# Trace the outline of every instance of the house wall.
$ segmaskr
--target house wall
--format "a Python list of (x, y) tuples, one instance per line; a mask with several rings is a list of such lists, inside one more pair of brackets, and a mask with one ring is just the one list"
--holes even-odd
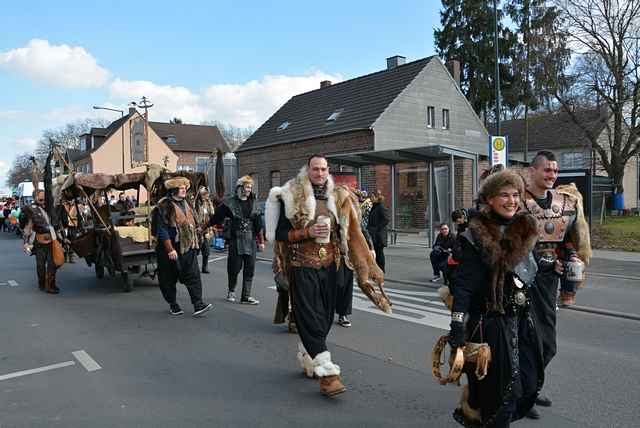
[[(638, 162), (638, 158), (636, 157), (630, 159), (626, 165), (623, 182), (624, 190), (624, 207), (628, 209), (640, 207), (640, 203), (638, 195), (639, 190), (638, 175), (638, 170), (637, 166)], [(598, 141), (601, 146), (605, 148), (609, 146), (606, 128), (601, 134)], [(598, 173), (605, 175), (609, 175), (600, 167), (598, 167)], [(613, 122), (609, 125), (613, 128)]]
[[(118, 174), (123, 172), (122, 167), (122, 132), (124, 132), (124, 169), (125, 173), (136, 172), (144, 172), (146, 167), (142, 166), (131, 168), (131, 142), (130, 133), (131, 120), (128, 120), (116, 131), (96, 150), (90, 155), (92, 168), (92, 173)], [(178, 157), (150, 127), (148, 127), (149, 155), (149, 162), (165, 166), (171, 171), (175, 171), (177, 163)], [(146, 192), (141, 191), (140, 198), (141, 202), (146, 200)], [(136, 192), (130, 192), (133, 196)]]
[(199, 158), (207, 158), (207, 159), (211, 156), (211, 152), (193, 152), (175, 151), (176, 155), (178, 156), (177, 167), (188, 167), (191, 171), (196, 171), (196, 159)]
[(239, 169), (239, 177), (250, 173), (254, 179), (254, 186), (258, 199), (266, 199), (268, 192), (271, 187), (271, 172), (280, 171), (280, 184), (284, 184), (288, 180), (297, 175), (301, 167), (306, 164), (309, 156), (315, 153), (328, 154), (334, 154), (373, 150), (373, 137), (370, 131), (358, 131), (350, 133), (313, 139), (301, 142), (288, 143), (275, 146), (240, 152), (236, 153)]
[[(436, 145), (442, 145), (479, 154), (486, 154), (488, 146), (488, 133), (440, 59), (433, 59), (388, 107), (373, 125), (375, 136), (375, 150), (403, 149)], [(433, 128), (427, 128), (427, 106), (435, 107), (435, 123)], [(442, 109), (449, 109), (450, 129), (443, 129)]]

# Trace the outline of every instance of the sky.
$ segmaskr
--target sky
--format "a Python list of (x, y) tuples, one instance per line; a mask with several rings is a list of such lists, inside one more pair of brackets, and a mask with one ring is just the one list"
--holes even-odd
[(150, 120), (165, 122), (176, 116), (188, 124), (215, 120), (241, 127), (258, 127), (292, 96), (317, 88), (321, 80), (341, 81), (384, 69), (387, 57), (398, 54), (406, 57), (408, 62), (434, 54), (433, 31), (439, 24), (439, 0), (365, 0), (311, 2), (282, 0), (256, 1), (185, 0), (181, 2), (160, 0), (110, 1), (95, 2), (68, 0), (33, 0), (29, 2), (4, 2), (0, 15), (0, 192), (6, 192), (6, 174), (17, 154), (32, 151), (44, 130), (62, 127), (67, 123), (88, 118), (118, 119), (120, 113), (92, 110), (95, 105), (127, 110), (130, 101), (139, 101), (144, 94), (155, 105), (150, 111)]

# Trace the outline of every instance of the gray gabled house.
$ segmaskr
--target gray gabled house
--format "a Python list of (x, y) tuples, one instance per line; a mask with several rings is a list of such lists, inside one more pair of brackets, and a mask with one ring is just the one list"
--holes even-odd
[(395, 229), (423, 232), (434, 222), (447, 221), (452, 207), (469, 206), (476, 186), (479, 159), (486, 156), (488, 145), (488, 132), (462, 93), (454, 76), (459, 76), (459, 64), (452, 63), (447, 67), (435, 56), (405, 63), (404, 57), (396, 56), (387, 59), (387, 69), (338, 83), (320, 82), (320, 88), (293, 97), (277, 111), (236, 151), (240, 174), (250, 174), (256, 179), (259, 198), (265, 198), (270, 187), (283, 183), (295, 175), (311, 154), (322, 153), (328, 156), (333, 171), (352, 173), (358, 177), (359, 187), (371, 191), (380, 189), (386, 196)]

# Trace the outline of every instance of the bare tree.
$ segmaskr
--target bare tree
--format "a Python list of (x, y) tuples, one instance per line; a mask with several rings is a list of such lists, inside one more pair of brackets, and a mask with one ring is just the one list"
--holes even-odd
[[(574, 55), (574, 65), (571, 74), (558, 73), (554, 76), (549, 69), (550, 75), (562, 84), (556, 87), (555, 95), (561, 106), (583, 130), (599, 158), (602, 167), (614, 181), (617, 192), (623, 192), (623, 181), (625, 167), (629, 160), (640, 153), (640, 0), (556, 0), (556, 4), (562, 13), (563, 27)], [(594, 133), (587, 124), (580, 123), (576, 111), (585, 104), (604, 109), (609, 119), (603, 137)], [(567, 90), (560, 89), (568, 86)]]
[(216, 126), (219, 130), (229, 145), (232, 152), (236, 150), (241, 144), (255, 132), (255, 128), (251, 127), (241, 128), (228, 123), (224, 123), (220, 121), (208, 121), (201, 123), (204, 125), (209, 125)]
[(32, 165), (31, 161), (32, 153), (20, 153), (15, 157), (11, 168), (8, 173), (6, 181), (6, 185), (10, 187), (16, 186), (20, 183), (26, 181), (31, 181), (32, 177)]
[(79, 136), (90, 132), (92, 128), (105, 128), (110, 124), (110, 120), (102, 119), (86, 118), (86, 119), (75, 121), (56, 129), (49, 129), (44, 131), (39, 141), (35, 150), (35, 157), (40, 160), (45, 160), (50, 149), (50, 145), (52, 141), (59, 145), (63, 151), (67, 149), (79, 148)]

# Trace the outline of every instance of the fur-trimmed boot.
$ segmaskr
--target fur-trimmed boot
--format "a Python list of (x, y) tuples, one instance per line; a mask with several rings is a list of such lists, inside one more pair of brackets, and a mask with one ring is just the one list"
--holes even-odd
[(298, 349), (297, 358), (304, 375), (309, 378), (314, 378), (314, 370), (313, 361), (307, 352), (302, 343), (298, 343)]
[(314, 373), (319, 379), (321, 393), (326, 396), (331, 397), (347, 391), (345, 387), (342, 383), (340, 377), (340, 367), (331, 361), (331, 355), (327, 350), (315, 356), (317, 357), (313, 359)]

